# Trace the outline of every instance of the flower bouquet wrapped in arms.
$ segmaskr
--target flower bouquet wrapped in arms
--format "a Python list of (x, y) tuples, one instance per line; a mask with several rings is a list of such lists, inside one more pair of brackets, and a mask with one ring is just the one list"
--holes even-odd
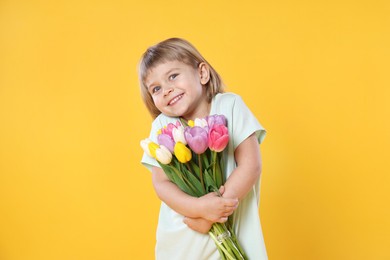
[(219, 189), (224, 182), (220, 162), (220, 152), (223, 151), (229, 141), (229, 135), (227, 130), (225, 117), (220, 115), (209, 116), (205, 119), (196, 119), (195, 122), (190, 121), (190, 126), (183, 128), (178, 120), (176, 125), (171, 123), (159, 131), (157, 144), (147, 139), (140, 142), (145, 152), (157, 160), (164, 171), (170, 182), (174, 183), (183, 191), (189, 195), (195, 197), (200, 197), (197, 203), (193, 203), (193, 205), (200, 204), (200, 207), (191, 218), (186, 218), (185, 222), (195, 230), (203, 233), (208, 232), (213, 239), (221, 255), (222, 259), (246, 259), (245, 254), (239, 244), (233, 230), (229, 224), (223, 224), (236, 208), (238, 200), (226, 199), (220, 199), (224, 191), (223, 187)]
[[(172, 196), (172, 204), (167, 204), (186, 216), (185, 222), (190, 228), (202, 233), (208, 232), (213, 239), (223, 259), (247, 259), (244, 252), (238, 242), (230, 223), (223, 224), (236, 208), (238, 200), (221, 198), (225, 191), (223, 186), (224, 180), (220, 163), (221, 159), (220, 153), (224, 150), (229, 140), (225, 116), (215, 115), (202, 119), (197, 119), (185, 128), (181, 126), (179, 121), (175, 124), (170, 123), (159, 131), (157, 144), (148, 139), (141, 141), (141, 145), (146, 153), (157, 160), (164, 171), (167, 178), (162, 178), (163, 180), (154, 180), (157, 194), (166, 194)], [(172, 182), (191, 197), (186, 197), (179, 193), (172, 193)], [(181, 209), (182, 205), (189, 205), (188, 201), (192, 207)], [(155, 174), (154, 179), (162, 176)], [(176, 198), (183, 198), (184, 202)], [(240, 196), (246, 195), (238, 192)], [(169, 190), (161, 191), (160, 188)], [(167, 197), (161, 197), (162, 201)], [(194, 201), (194, 197), (200, 198)], [(161, 181), (166, 185), (161, 185)]]

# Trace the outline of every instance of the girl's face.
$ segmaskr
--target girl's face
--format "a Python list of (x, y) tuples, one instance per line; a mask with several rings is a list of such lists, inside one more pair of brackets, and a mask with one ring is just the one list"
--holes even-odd
[(145, 83), (153, 99), (155, 106), (164, 114), (168, 116), (185, 118), (186, 120), (205, 117), (209, 114), (210, 104), (207, 102), (206, 89), (204, 85), (209, 81), (209, 70), (206, 64), (201, 63), (197, 69), (194, 68), (180, 61), (169, 61), (160, 64), (151, 69), (146, 78)]

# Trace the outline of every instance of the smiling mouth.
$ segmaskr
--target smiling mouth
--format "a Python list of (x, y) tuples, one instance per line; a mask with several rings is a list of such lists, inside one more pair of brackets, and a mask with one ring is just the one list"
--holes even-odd
[(171, 100), (168, 104), (169, 105), (173, 105), (179, 100), (183, 97), (183, 94), (181, 94), (177, 96)]

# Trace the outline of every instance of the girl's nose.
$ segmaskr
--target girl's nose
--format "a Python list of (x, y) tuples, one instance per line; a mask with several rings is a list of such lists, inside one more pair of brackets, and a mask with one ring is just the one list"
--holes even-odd
[(170, 87), (165, 88), (164, 90), (164, 94), (165, 96), (171, 93), (172, 91), (173, 93), (173, 88), (169, 86)]

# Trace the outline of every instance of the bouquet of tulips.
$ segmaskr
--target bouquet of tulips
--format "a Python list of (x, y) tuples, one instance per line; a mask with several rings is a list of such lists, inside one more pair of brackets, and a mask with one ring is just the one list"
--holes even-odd
[[(229, 134), (226, 125), (226, 118), (222, 115), (212, 115), (205, 118), (192, 120), (186, 122), (183, 120), (178, 120), (175, 124), (171, 123), (158, 131), (156, 143), (147, 138), (141, 141), (141, 146), (148, 155), (155, 158), (169, 179), (178, 186), (181, 190), (194, 197), (200, 197), (210, 192), (215, 192), (220, 196), (219, 188), (225, 183), (221, 165), (222, 153), (229, 141)], [(214, 223), (210, 229), (209, 234), (216, 244), (222, 259), (247, 259), (242, 249), (239, 244), (230, 224), (226, 223)]]

